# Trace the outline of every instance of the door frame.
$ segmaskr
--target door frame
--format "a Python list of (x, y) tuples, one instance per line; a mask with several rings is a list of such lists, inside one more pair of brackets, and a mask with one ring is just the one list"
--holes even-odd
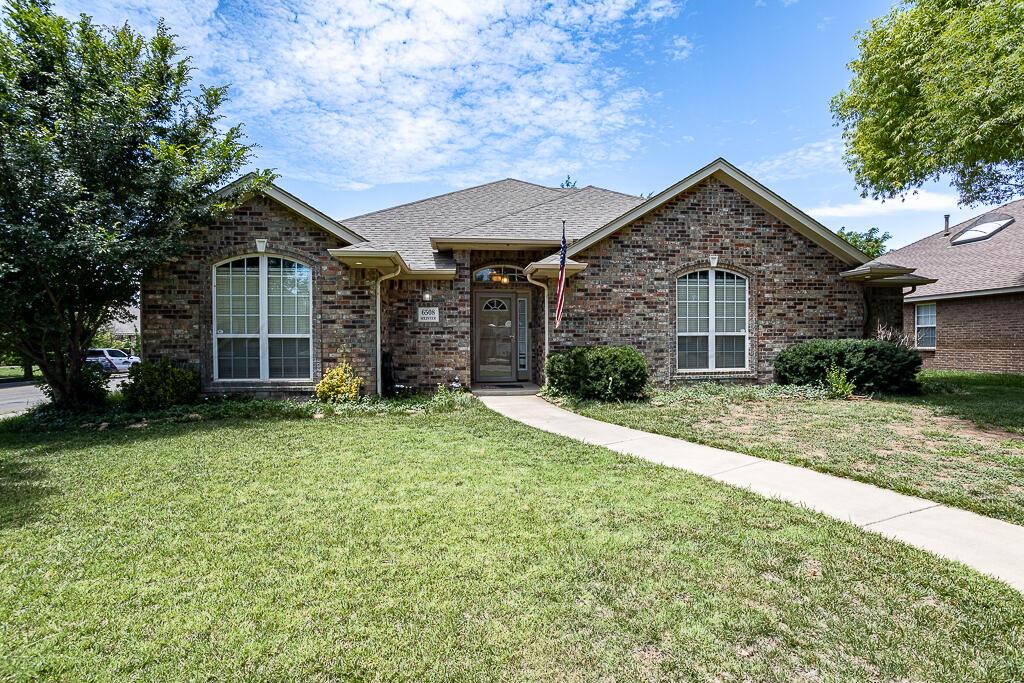
[[(518, 344), (519, 314), (518, 299), (523, 298), (529, 299), (529, 291), (518, 288), (483, 288), (473, 291), (471, 324), (472, 328), (472, 382), (509, 383), (519, 382), (518, 357)], [(511, 330), (512, 335), (509, 368), (509, 373), (507, 377), (502, 379), (481, 379), (480, 374), (480, 359), (479, 346), (481, 329), (478, 314), (482, 298), (503, 298), (509, 302), (512, 325)], [(528, 338), (530, 334), (529, 314), (531, 307), (528, 302), (526, 327)], [(528, 368), (530, 362), (528, 351)]]

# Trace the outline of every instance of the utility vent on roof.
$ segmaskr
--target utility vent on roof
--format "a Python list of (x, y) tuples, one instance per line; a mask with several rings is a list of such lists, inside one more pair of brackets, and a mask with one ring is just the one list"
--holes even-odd
[(1014, 221), (1012, 217), (1005, 214), (987, 214), (980, 217), (970, 226), (956, 235), (950, 242), (955, 245), (979, 241), (989, 238)]

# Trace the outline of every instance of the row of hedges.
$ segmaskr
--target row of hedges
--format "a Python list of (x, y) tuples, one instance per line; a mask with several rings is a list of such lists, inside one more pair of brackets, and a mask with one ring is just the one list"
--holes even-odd
[[(913, 393), (919, 390), (917, 375), (923, 362), (917, 352), (902, 345), (876, 339), (849, 339), (827, 340), (822, 339), (799, 343), (779, 353), (775, 358), (774, 367), (778, 383), (822, 386), (828, 384), (830, 369), (834, 374), (845, 372), (845, 377), (857, 392), (891, 394)], [(643, 395), (651, 373), (641, 352), (629, 346), (604, 346), (600, 347), (580, 347), (550, 355), (545, 368), (548, 388), (553, 394), (570, 396), (582, 399), (615, 400), (635, 400)]]

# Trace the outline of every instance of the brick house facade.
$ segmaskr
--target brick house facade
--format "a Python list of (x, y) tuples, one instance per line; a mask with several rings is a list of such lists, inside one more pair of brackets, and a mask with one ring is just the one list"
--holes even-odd
[[(935, 334), (936, 341), (934, 349), (918, 348), (925, 368), (932, 369), (1003, 373), (1024, 373), (1024, 292), (998, 295), (938, 300), (930, 303), (934, 304), (936, 317)], [(908, 303), (903, 306), (903, 329), (913, 336), (916, 328), (916, 314), (919, 303)]]
[(1017, 200), (950, 227), (947, 216), (942, 230), (879, 258), (863, 267), (884, 263), (889, 268), (912, 269), (927, 282), (906, 293), (902, 305), (902, 329), (917, 347), (925, 368), (947, 370), (1005, 373), (1024, 373), (1024, 208), (1024, 200)]
[[(507, 180), (335, 223), (276, 187), (246, 200), (233, 214), (194, 234), (182, 256), (146, 275), (142, 291), (142, 352), (146, 359), (164, 358), (200, 369), (204, 390), (267, 393), (308, 392), (323, 373), (344, 359), (351, 363), (371, 394), (399, 384), (423, 390), (450, 383), (542, 383), (545, 353), (576, 345), (629, 344), (643, 352), (659, 385), (698, 377), (770, 382), (774, 355), (791, 344), (810, 338), (861, 337), (882, 318), (898, 326), (903, 280), (865, 283), (859, 269), (867, 258), (721, 159), (649, 200), (591, 187), (573, 191)], [(560, 233), (564, 221), (568, 246), (566, 308), (561, 327), (554, 327)], [(306, 325), (301, 293), (310, 287), (309, 335), (275, 335), (274, 317), (284, 313)], [(680, 303), (679, 277), (701, 276), (694, 304)], [(698, 341), (679, 341), (683, 310), (695, 311)], [(699, 350), (686, 361), (709, 366), (681, 369), (676, 344)], [(298, 267), (299, 281), (274, 279), (281, 263)], [(243, 263), (249, 278), (236, 279), (229, 263)], [(232, 327), (239, 319), (249, 325), (238, 335)], [(277, 377), (282, 367), (292, 368), (289, 378)], [(214, 297), (221, 301), (214, 324)], [(230, 307), (236, 322), (222, 314)]]

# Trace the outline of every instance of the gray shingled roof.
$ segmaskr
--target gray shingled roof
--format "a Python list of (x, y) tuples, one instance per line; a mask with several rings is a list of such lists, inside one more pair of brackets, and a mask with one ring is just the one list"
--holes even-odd
[(449, 256), (433, 251), (429, 238), (447, 236), (542, 203), (563, 197), (578, 191), (547, 187), (513, 179), (505, 179), (342, 220), (341, 224), (363, 236), (369, 241), (347, 247), (354, 250), (375, 249), (398, 251), (409, 266), (415, 269), (452, 268), (454, 264)]
[[(920, 286), (907, 300), (918, 300), (935, 296), (1024, 286), (1024, 200), (1018, 200), (963, 222), (951, 228), (948, 235), (941, 231), (902, 248), (888, 253), (868, 264), (886, 263), (915, 268), (914, 274), (936, 279), (936, 283)], [(1008, 214), (1014, 221), (987, 239), (963, 244), (952, 245), (951, 240), (984, 217), (992, 213)]]
[(588, 186), (578, 190), (504, 216), (480, 223), (452, 235), (461, 238), (473, 237), (482, 239), (497, 238), (560, 240), (562, 220), (566, 220), (566, 235), (569, 240), (580, 239), (643, 202), (642, 198), (592, 186)]

